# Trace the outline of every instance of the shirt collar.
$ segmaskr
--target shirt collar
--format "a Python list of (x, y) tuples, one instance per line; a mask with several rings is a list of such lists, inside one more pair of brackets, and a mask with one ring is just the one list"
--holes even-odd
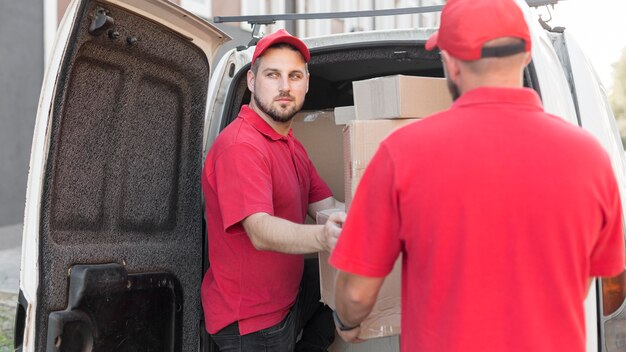
[(457, 108), (481, 104), (505, 104), (525, 106), (530, 109), (543, 111), (543, 107), (542, 102), (538, 94), (533, 90), (529, 88), (490, 87), (480, 87), (471, 90), (465, 93), (453, 103), (452, 107)]
[(271, 126), (252, 109), (247, 105), (243, 105), (238, 116), (251, 125), (257, 130), (268, 138), (275, 141), (280, 139), (286, 140), (293, 137), (293, 133), (291, 128), (289, 129), (288, 136), (284, 136), (275, 131)]

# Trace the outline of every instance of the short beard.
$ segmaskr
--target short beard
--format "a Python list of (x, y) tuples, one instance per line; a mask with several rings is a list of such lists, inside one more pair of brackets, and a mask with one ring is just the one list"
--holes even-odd
[(253, 98), (258, 108), (267, 115), (273, 120), (280, 123), (285, 123), (290, 121), (301, 108), (302, 104), (299, 106), (297, 105), (290, 109), (281, 113), (278, 109), (269, 107), (271, 106), (266, 105), (259, 99), (253, 94)]
[(456, 101), (461, 95), (460, 90), (457, 84), (456, 84), (449, 78), (445, 62), (443, 66), (444, 76), (446, 80), (447, 86), (447, 87), (451, 96), (453, 101)]
[(446, 77), (447, 85), (449, 91), (451, 95), (453, 101), (456, 101), (461, 95), (458, 85), (456, 84), (450, 79)]

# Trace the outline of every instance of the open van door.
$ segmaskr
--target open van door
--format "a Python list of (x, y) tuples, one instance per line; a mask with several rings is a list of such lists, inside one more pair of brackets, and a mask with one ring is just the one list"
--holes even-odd
[[(577, 111), (578, 121), (581, 126), (599, 140), (610, 156), (619, 186), (622, 198), (622, 204), (626, 204), (626, 159), (624, 153), (624, 149), (607, 96), (605, 89), (587, 58), (573, 37), (566, 31), (550, 34), (554, 46), (566, 74)], [(588, 341), (596, 346), (588, 346), (588, 351), (614, 352), (623, 351), (626, 344), (626, 271), (614, 278), (597, 280), (596, 284), (592, 286), (590, 294), (586, 302)]]
[(16, 320), (15, 351), (190, 351), (198, 349), (203, 328), (199, 288), (203, 273), (203, 247), (201, 190), (202, 144), (209, 78), (213, 57), (219, 46), (230, 38), (215, 27), (165, 0), (77, 0), (71, 4), (59, 29), (56, 45), (43, 84), (32, 147), (23, 239), (19, 304)]

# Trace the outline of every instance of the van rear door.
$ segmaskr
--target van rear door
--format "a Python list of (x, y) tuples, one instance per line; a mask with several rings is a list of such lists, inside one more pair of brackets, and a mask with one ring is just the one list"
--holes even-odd
[(43, 84), (33, 141), (26, 204), (19, 305), (16, 324), (15, 351), (190, 351), (198, 349), (201, 329), (200, 282), (202, 278), (203, 244), (200, 178), (202, 163), (202, 142), (209, 78), (213, 57), (219, 46), (230, 38), (218, 29), (173, 4), (163, 0), (76, 0), (71, 4), (59, 29), (56, 45)]
[[(566, 74), (575, 103), (579, 124), (597, 138), (608, 152), (618, 181), (622, 198), (622, 204), (626, 204), (626, 161), (623, 147), (611, 108), (608, 101), (605, 89), (587, 58), (573, 37), (566, 30), (562, 33), (551, 33), (550, 37)], [(596, 296), (595, 302), (586, 302), (587, 316), (593, 315), (596, 319), (596, 326), (588, 327), (588, 339), (593, 340), (597, 337), (597, 350), (604, 352), (624, 351), (626, 343), (626, 277), (624, 271), (619, 277), (608, 279), (600, 279), (590, 297)], [(598, 332), (591, 336), (594, 331)]]

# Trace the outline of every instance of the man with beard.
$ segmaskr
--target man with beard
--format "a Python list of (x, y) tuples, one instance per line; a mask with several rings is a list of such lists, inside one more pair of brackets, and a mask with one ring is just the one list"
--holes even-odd
[[(332, 250), (337, 240), (345, 213), (334, 213), (326, 225), (303, 225), (307, 213), (314, 217), (318, 211), (342, 205), (334, 199), (329, 188), (318, 175), (303, 146), (294, 138), (291, 128), (291, 119), (302, 108), (308, 88), (309, 75), (307, 65), (310, 55), (307, 47), (302, 41), (282, 29), (261, 39), (256, 46), (247, 78), (251, 99), (250, 104), (242, 106), (238, 117), (219, 134), (207, 156), (202, 176), (202, 186), (205, 199), (210, 266), (203, 280), (201, 292), (207, 330), (222, 351), (325, 351), (335, 338), (331, 311), (320, 303), (318, 261), (304, 260), (303, 254)], [(303, 335), (295, 344), (301, 330)]]
[(609, 157), (598, 142), (584, 130), (544, 111), (538, 93), (523, 86), (523, 70), (530, 60), (531, 37), (522, 11), (513, 0), (448, 0), (442, 12), (440, 29), (426, 43), (427, 51), (439, 47), (454, 103), (451, 108), (399, 129), (382, 142), (361, 180), (330, 263), (341, 270), (336, 283), (336, 324), (340, 335), (347, 341), (358, 341), (359, 325), (370, 312), (385, 276), (391, 271), (398, 255), (402, 253), (402, 329), (400, 345), (403, 351), (585, 351), (585, 320), (583, 304), (593, 277), (617, 275), (624, 270), (624, 240), (620, 196)]

